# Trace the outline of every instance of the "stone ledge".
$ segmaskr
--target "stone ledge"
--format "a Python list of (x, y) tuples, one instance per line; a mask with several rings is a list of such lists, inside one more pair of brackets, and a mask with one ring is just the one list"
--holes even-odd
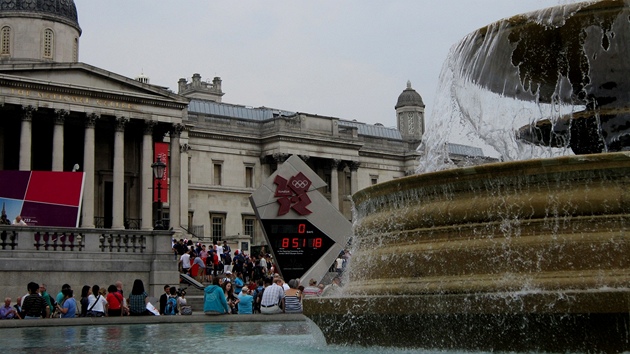
[(270, 321), (279, 322), (298, 322), (307, 321), (306, 317), (301, 314), (286, 314), (264, 315), (260, 314), (246, 315), (206, 315), (200, 311), (189, 316), (146, 316), (86, 318), (61, 319), (23, 320), (0, 320), (0, 328), (16, 328), (39, 327), (72, 326), (116, 325), (149, 324), (176, 323), (216, 323), (239, 322), (266, 322)]

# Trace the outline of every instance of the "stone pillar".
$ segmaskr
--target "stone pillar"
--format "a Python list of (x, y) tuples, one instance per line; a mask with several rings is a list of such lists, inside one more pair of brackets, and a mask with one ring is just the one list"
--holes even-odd
[(113, 182), (112, 213), (113, 217), (112, 224), (112, 229), (124, 229), (124, 148), (124, 138), (125, 126), (128, 122), (128, 118), (122, 117), (117, 117), (115, 121), (116, 126), (114, 140)]
[(169, 198), (170, 226), (175, 230), (180, 230), (181, 220), (181, 195), (180, 191), (181, 173), (180, 135), (184, 127), (180, 124), (174, 124), (170, 133), (170, 163), (169, 170), (170, 174), (169, 191)]
[(69, 112), (65, 110), (55, 110), (55, 116), (53, 134), (52, 161), (52, 171), (63, 171), (64, 151), (64, 123), (66, 118), (69, 114)]
[(354, 195), (358, 190), (358, 172), (357, 172), (360, 165), (360, 162), (356, 161), (352, 161), (348, 163), (348, 167), (350, 168), (351, 174), (351, 195)]
[(85, 126), (84, 151), (83, 170), (85, 174), (82, 207), (82, 220), (81, 227), (86, 228), (94, 228), (95, 187), (94, 189), (95, 181), (95, 126), (96, 122), (100, 117), (100, 115), (93, 113), (86, 115)]
[(143, 137), (142, 150), (141, 183), (142, 188), (141, 199), (141, 229), (145, 230), (149, 230), (153, 229), (153, 195), (154, 197), (153, 180), (154, 182), (152, 167), (154, 153), (153, 148), (153, 130), (157, 123), (156, 121), (149, 120), (145, 120), (145, 128)]
[(340, 207), (339, 200), (339, 183), (338, 170), (341, 160), (333, 159), (331, 162), (331, 183), (330, 187), (331, 191), (331, 203), (338, 211)]
[(20, 138), (19, 165), (19, 170), (26, 171), (31, 171), (32, 140), (32, 120), (33, 112), (37, 110), (37, 108), (30, 106), (22, 106), (23, 111)]
[[(189, 163), (188, 159), (189, 155), (188, 152), (190, 148), (189, 144), (185, 143), (180, 145), (181, 163), (180, 193), (181, 197), (180, 208), (180, 218), (182, 223), (186, 225), (188, 230), (191, 230), (191, 225), (188, 225), (188, 206), (189, 202), (188, 193), (188, 175)], [(184, 135), (186, 132), (184, 129)]]

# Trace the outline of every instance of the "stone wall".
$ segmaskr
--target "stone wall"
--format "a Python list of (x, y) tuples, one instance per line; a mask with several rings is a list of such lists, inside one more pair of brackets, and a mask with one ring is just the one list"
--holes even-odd
[(29, 282), (43, 283), (47, 285), (49, 293), (56, 295), (65, 283), (70, 284), (78, 299), (83, 285), (107, 287), (119, 280), (124, 284), (125, 295), (129, 295), (134, 279), (142, 279), (147, 292), (152, 296), (161, 294), (164, 284), (177, 285), (179, 281), (179, 274), (177, 270), (177, 261), (171, 250), (172, 233), (168, 231), (114, 230), (34, 227), (0, 226), (0, 282), (2, 289), (0, 296), (16, 298), (27, 293), (26, 287)]

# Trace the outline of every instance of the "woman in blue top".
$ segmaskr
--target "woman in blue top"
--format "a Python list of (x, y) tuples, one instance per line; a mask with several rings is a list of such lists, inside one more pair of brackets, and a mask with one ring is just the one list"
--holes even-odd
[(253, 312), (253, 299), (254, 299), (252, 295), (250, 295), (250, 291), (248, 287), (244, 287), (238, 297), (240, 301), (238, 303), (238, 314), (252, 314)]
[(208, 285), (204, 290), (204, 313), (207, 315), (230, 314), (230, 308), (227, 302), (224, 291), (219, 285), (219, 277), (213, 277), (212, 285)]
[(61, 318), (74, 318), (76, 315), (77, 305), (76, 301), (73, 297), (73, 291), (70, 289), (63, 289), (62, 292), (64, 296), (61, 304), (57, 304), (58, 309), (61, 314)]

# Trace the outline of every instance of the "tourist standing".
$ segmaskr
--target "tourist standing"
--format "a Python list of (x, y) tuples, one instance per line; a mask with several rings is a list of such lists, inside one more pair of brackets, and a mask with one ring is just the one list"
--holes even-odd
[(182, 255), (180, 259), (182, 271), (183, 274), (189, 274), (191, 266), (190, 260), (191, 256), (190, 251), (189, 249), (187, 252)]

